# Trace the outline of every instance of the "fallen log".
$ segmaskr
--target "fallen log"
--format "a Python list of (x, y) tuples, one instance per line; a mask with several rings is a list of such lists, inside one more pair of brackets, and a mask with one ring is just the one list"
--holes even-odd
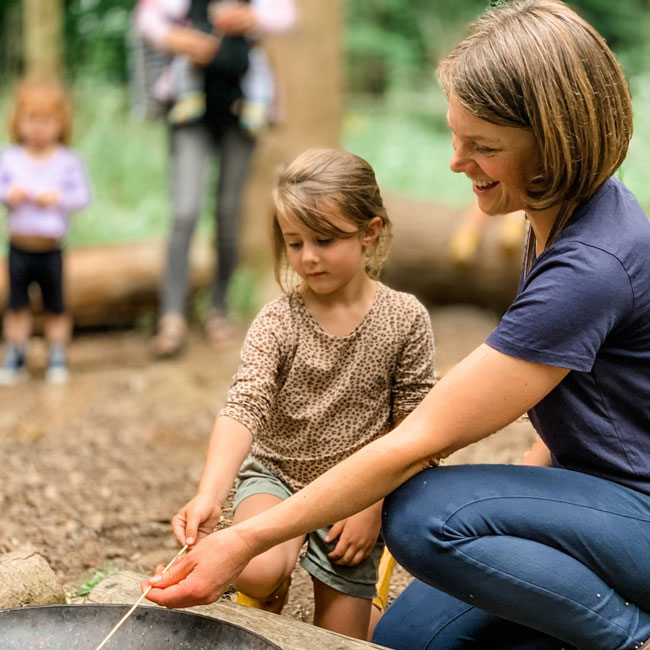
[(523, 253), (523, 244), (513, 252), (504, 250), (500, 243), (496, 218), (490, 218), (476, 254), (469, 264), (463, 265), (454, 264), (449, 257), (449, 242), (463, 220), (463, 213), (452, 208), (407, 198), (387, 197), (386, 205), (393, 224), (394, 240), (381, 278), (390, 286), (413, 293), (427, 305), (440, 305), (454, 303), (469, 303), (503, 312), (511, 303), (516, 293)]
[(38, 553), (27, 551), (4, 554), (0, 556), (0, 609), (21, 607), (31, 605), (38, 605), (61, 604), (66, 602), (65, 592), (60, 582), (44, 558)]
[[(65, 291), (67, 307), (76, 326), (85, 327), (134, 324), (140, 316), (157, 312), (159, 297), (159, 288), (165, 261), (165, 244), (156, 240), (98, 246), (72, 248), (65, 251)], [(205, 241), (197, 240), (192, 248), (190, 285), (192, 291), (209, 285), (212, 276), (213, 260), (212, 247)], [(0, 304), (4, 306), (7, 301), (8, 290), (7, 267), (6, 262), (0, 264)]]
[[(193, 607), (188, 610), (241, 626), (264, 637), (284, 650), (367, 650), (378, 649), (384, 647), (337, 634), (300, 621), (296, 619), (242, 606), (228, 600), (223, 600), (211, 605)], [(144, 576), (128, 571), (120, 571), (106, 579), (96, 586), (86, 599), (87, 603), (108, 604), (132, 604), (141, 596), (140, 581)], [(143, 606), (151, 606), (150, 601), (144, 601)]]
[[(521, 252), (506, 254), (500, 247), (498, 233), (493, 220), (489, 223), (477, 254), (469, 265), (461, 266), (453, 264), (448, 257), (448, 243), (462, 221), (462, 213), (451, 208), (406, 198), (389, 197), (386, 202), (394, 227), (394, 240), (382, 278), (389, 285), (415, 294), (427, 305), (438, 305), (456, 303), (469, 303), (503, 312), (515, 296), (521, 261)], [(166, 258), (165, 244), (159, 240), (67, 249), (65, 261), (65, 286), (67, 307), (77, 327), (87, 327), (115, 325), (133, 325), (142, 315), (154, 314), (158, 311), (159, 288)], [(213, 272), (213, 247), (205, 240), (197, 240), (193, 246), (191, 260), (191, 292), (210, 285)], [(0, 305), (6, 305), (8, 289), (6, 264), (0, 260)], [(256, 268), (270, 270), (272, 262), (269, 242), (266, 255), (259, 254)]]

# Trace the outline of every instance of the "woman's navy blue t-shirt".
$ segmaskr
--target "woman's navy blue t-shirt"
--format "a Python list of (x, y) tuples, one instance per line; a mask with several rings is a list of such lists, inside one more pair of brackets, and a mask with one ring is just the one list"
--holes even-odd
[(534, 261), (527, 276), (522, 275), (517, 297), (487, 341), (489, 346), (508, 355), (530, 361), (572, 370), (564, 380), (529, 412), (531, 421), (551, 452), (554, 465), (599, 476), (650, 494), (650, 223), (634, 197), (618, 179), (610, 178), (589, 201), (579, 206), (555, 242)]

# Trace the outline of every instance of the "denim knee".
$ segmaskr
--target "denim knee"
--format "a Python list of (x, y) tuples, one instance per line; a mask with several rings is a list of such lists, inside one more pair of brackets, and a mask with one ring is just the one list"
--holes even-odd
[(416, 575), (420, 573), (418, 569), (425, 565), (428, 573), (438, 573), (437, 564), (444, 564), (444, 557), (450, 551), (451, 539), (445, 533), (444, 524), (448, 516), (445, 490), (439, 490), (440, 499), (431, 499), (424, 496), (432, 494), (430, 482), (440, 483), (439, 469), (430, 468), (413, 477), (385, 498), (382, 516), (382, 532), (387, 545), (395, 558), (400, 564)]

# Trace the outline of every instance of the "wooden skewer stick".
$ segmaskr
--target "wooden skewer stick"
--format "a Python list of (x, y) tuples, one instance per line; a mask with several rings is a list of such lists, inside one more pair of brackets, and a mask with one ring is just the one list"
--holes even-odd
[[(126, 620), (135, 610), (152, 588), (152, 585), (149, 586), (129, 610), (122, 618), (112, 629), (102, 642), (97, 646), (95, 650), (101, 650), (113, 636)], [(189, 545), (185, 544), (176, 555), (163, 570), (163, 575), (172, 565), (187, 549)]]

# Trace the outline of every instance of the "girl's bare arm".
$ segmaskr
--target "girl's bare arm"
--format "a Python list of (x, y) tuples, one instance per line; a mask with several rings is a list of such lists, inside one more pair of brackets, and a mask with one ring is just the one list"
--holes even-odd
[(538, 439), (531, 449), (526, 454), (522, 462), (523, 465), (540, 466), (544, 466), (546, 467), (551, 466), (552, 462), (550, 450), (541, 439)]
[(196, 540), (213, 531), (220, 518), (222, 507), (228, 496), (242, 462), (249, 452), (253, 439), (250, 430), (234, 419), (226, 416), (218, 416), (216, 420), (211, 436), (204, 469), (196, 495), (176, 514), (172, 521), (172, 526), (174, 533), (181, 544), (193, 544)]

